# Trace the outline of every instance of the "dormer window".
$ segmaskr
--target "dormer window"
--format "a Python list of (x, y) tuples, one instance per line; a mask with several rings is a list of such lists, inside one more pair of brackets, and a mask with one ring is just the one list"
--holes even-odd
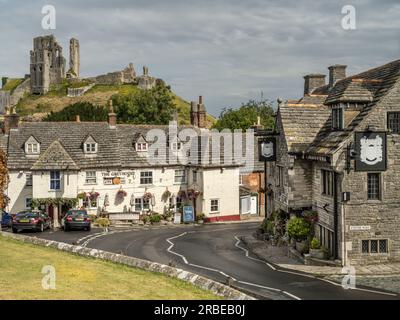
[(136, 151), (141, 152), (146, 152), (148, 149), (148, 145), (147, 143), (139, 142), (141, 143), (136, 143)]
[(343, 107), (333, 107), (332, 110), (332, 129), (337, 130), (343, 130), (344, 128), (344, 114)]
[(98, 143), (93, 139), (94, 138), (90, 136), (85, 140), (84, 145), (84, 153), (89, 154), (96, 154), (98, 151)]
[(32, 136), (26, 141), (25, 146), (25, 153), (28, 155), (36, 155), (40, 154), (40, 145), (38, 141)]
[(182, 149), (182, 143), (180, 142), (173, 142), (171, 145), (172, 150), (174, 151), (178, 151)]

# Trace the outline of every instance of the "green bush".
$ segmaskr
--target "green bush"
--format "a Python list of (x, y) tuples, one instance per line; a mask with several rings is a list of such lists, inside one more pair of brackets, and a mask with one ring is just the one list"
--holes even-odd
[(161, 215), (157, 214), (153, 215), (151, 215), (150, 218), (150, 222), (153, 223), (157, 223), (161, 221)]
[(317, 238), (313, 238), (310, 245), (311, 249), (320, 249), (320, 244)]
[(205, 214), (203, 213), (198, 214), (196, 215), (196, 219), (197, 221), (204, 220), (205, 216)]
[(297, 241), (301, 241), (306, 240), (309, 235), (311, 231), (311, 226), (305, 219), (297, 217), (290, 220), (289, 219), (288, 226), (288, 233), (290, 237), (295, 239)]
[(269, 234), (273, 234), (274, 230), (274, 223), (271, 221), (267, 219), (264, 219), (264, 220), (261, 227), (264, 232), (265, 233)]
[(106, 218), (98, 218), (96, 221), (97, 224), (101, 227), (105, 228), (110, 226), (110, 220)]
[(150, 217), (147, 215), (143, 215), (141, 218), (142, 222), (145, 224), (149, 222), (150, 221)]

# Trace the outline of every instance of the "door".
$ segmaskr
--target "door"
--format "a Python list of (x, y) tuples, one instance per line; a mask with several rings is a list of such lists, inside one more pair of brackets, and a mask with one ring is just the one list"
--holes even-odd
[(254, 215), (258, 214), (258, 196), (251, 196), (250, 205), (250, 214)]

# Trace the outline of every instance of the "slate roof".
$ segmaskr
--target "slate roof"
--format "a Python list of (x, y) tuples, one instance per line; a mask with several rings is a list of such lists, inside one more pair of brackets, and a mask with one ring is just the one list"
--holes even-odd
[[(154, 129), (162, 130), (169, 141), (169, 125), (118, 125), (114, 128), (110, 128), (107, 122), (22, 122), (17, 130), (12, 130), (9, 135), (8, 158), (8, 166), (10, 170), (61, 170), (66, 168), (70, 170), (89, 169), (116, 169), (142, 167), (155, 167), (154, 163), (149, 162), (147, 155), (136, 151), (135, 144), (139, 138), (146, 137), (149, 130)], [(39, 157), (25, 154), (24, 144), (32, 135), (40, 144), (41, 153)], [(85, 154), (83, 144), (90, 135), (98, 144), (98, 150), (96, 154)], [(198, 133), (202, 130), (198, 128), (191, 126), (179, 126), (177, 130), (191, 129)], [(172, 152), (171, 148), (163, 147), (158, 155), (163, 152), (168, 156)], [(206, 167), (225, 166), (229, 165), (209, 163), (201, 166)], [(170, 162), (156, 165), (161, 166), (171, 165), (175, 166), (180, 164)], [(199, 156), (199, 150), (191, 147), (194, 156)], [(149, 147), (156, 141), (149, 141)], [(235, 167), (241, 164), (230, 164)], [(211, 139), (205, 141), (211, 144)], [(0, 137), (0, 148), (2, 142)]]
[[(366, 117), (370, 111), (393, 86), (400, 77), (400, 59), (341, 80), (336, 83), (333, 88), (329, 89), (327, 85), (314, 90), (313, 94), (304, 97), (296, 103), (287, 104), (280, 108), (281, 115), (287, 142), (289, 147), (289, 151), (299, 152), (303, 152), (309, 155), (320, 156), (325, 156), (333, 154)], [(328, 105), (337, 103), (340, 102), (361, 102), (367, 104), (342, 131), (335, 131), (331, 130), (331, 114)], [(324, 95), (326, 99), (322, 102)], [(329, 93), (327, 96), (322, 93)]]
[(34, 170), (79, 170), (79, 168), (62, 145), (59, 140), (55, 140), (47, 149), (45, 152), (41, 154), (39, 158), (32, 167), (31, 169)]
[(289, 152), (298, 153), (304, 152), (313, 141), (330, 117), (330, 111), (328, 107), (321, 104), (285, 104), (287, 105), (280, 106), (278, 111), (282, 124)]

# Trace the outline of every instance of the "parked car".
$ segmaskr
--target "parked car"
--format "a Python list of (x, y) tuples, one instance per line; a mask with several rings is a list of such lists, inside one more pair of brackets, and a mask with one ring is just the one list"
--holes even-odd
[(64, 230), (64, 231), (68, 231), (72, 229), (81, 229), (89, 231), (91, 230), (91, 221), (87, 211), (83, 210), (69, 210), (62, 219), (61, 224)]
[(26, 210), (28, 211), (23, 211), (16, 214), (12, 219), (12, 223), (11, 225), (13, 233), (16, 233), (21, 230), (31, 230), (43, 232), (46, 229), (51, 229), (51, 220), (49, 216), (40, 211), (34, 210)]
[(1, 223), (1, 227), (3, 228), (7, 228), (11, 227), (12, 220), (12, 216), (8, 213), (0, 209)]

